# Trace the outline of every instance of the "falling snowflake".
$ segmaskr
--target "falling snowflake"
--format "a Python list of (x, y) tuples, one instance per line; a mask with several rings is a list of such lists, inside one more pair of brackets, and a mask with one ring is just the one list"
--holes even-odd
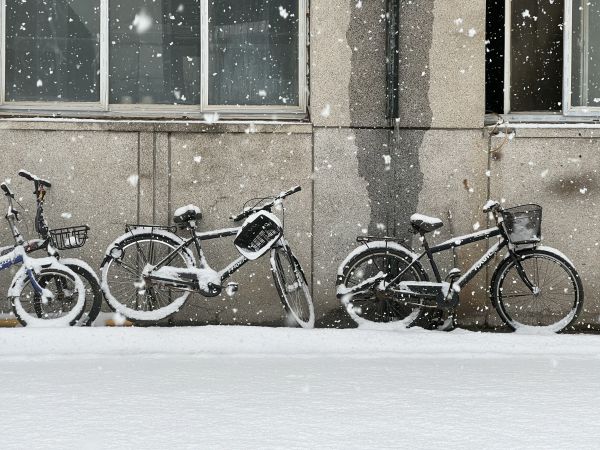
[(131, 174), (127, 179), (127, 180), (133, 187), (137, 186), (139, 178), (139, 176), (135, 174)]
[(279, 13), (282, 18), (287, 19), (289, 15), (289, 13), (283, 6), (279, 6)]
[(147, 32), (152, 27), (153, 21), (152, 17), (148, 13), (145, 8), (142, 8), (138, 14), (136, 14), (132, 23), (130, 29), (134, 28), (138, 34), (143, 34)]

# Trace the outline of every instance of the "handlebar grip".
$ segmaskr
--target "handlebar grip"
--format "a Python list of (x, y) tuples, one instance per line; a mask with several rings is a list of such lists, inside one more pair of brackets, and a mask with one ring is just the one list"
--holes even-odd
[(278, 197), (283, 199), (284, 198), (297, 192), (301, 191), (301, 186), (299, 185), (297, 186), (296, 186), (287, 191), (281, 193)]
[(14, 199), (14, 195), (6, 183), (5, 184), (4, 182), (0, 184), (0, 188), (4, 191), (5, 195), (10, 197)]
[(30, 173), (27, 171), (23, 170), (19, 170), (18, 175), (30, 181), (35, 181), (36, 177), (35, 177)]

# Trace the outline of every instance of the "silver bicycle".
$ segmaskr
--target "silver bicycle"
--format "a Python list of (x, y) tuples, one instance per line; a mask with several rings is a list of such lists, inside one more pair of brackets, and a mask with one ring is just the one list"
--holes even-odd
[[(126, 225), (126, 233), (109, 245), (101, 269), (102, 288), (108, 303), (113, 309), (133, 322), (152, 322), (168, 317), (182, 308), (191, 292), (197, 292), (206, 297), (218, 296), (225, 287), (231, 292), (237, 290), (237, 284), (222, 285), (226, 279), (249, 261), (253, 261), (270, 252), (270, 261), (276, 287), (284, 307), (292, 319), (302, 327), (313, 328), (315, 317), (313, 303), (303, 270), (284, 236), (284, 225), (272, 211), (275, 206), (283, 208), (282, 201), (287, 197), (301, 190), (300, 185), (276, 196), (257, 199), (256, 203), (231, 219), (236, 222), (246, 219), (242, 226), (203, 232), (197, 231), (197, 223), (202, 217), (200, 209), (192, 204), (175, 210), (174, 221), (180, 229), (187, 229), (192, 236), (184, 240), (174, 233), (173, 227), (164, 227), (153, 225)], [(241, 255), (224, 268), (218, 271), (211, 268), (202, 250), (202, 241), (235, 236), (234, 244)], [(194, 257), (192, 249), (196, 250), (198, 258)]]

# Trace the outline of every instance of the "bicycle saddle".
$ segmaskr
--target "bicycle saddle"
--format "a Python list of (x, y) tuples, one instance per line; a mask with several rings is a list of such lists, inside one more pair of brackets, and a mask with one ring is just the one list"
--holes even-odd
[(413, 214), (410, 218), (411, 225), (415, 231), (421, 233), (425, 233), (430, 232), (442, 227), (444, 223), (440, 219), (419, 214)]
[(202, 219), (202, 213), (199, 207), (190, 204), (179, 208), (175, 211), (174, 216), (174, 223), (181, 227), (185, 228), (190, 221), (196, 221)]

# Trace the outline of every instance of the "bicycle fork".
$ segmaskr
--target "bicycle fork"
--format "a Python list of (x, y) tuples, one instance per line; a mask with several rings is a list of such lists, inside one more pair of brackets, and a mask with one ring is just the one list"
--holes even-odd
[(522, 265), (518, 257), (514, 252), (510, 251), (511, 257), (515, 263), (515, 266), (519, 275), (524, 283), (534, 296), (537, 296), (540, 292), (540, 288), (533, 283), (532, 283)]

